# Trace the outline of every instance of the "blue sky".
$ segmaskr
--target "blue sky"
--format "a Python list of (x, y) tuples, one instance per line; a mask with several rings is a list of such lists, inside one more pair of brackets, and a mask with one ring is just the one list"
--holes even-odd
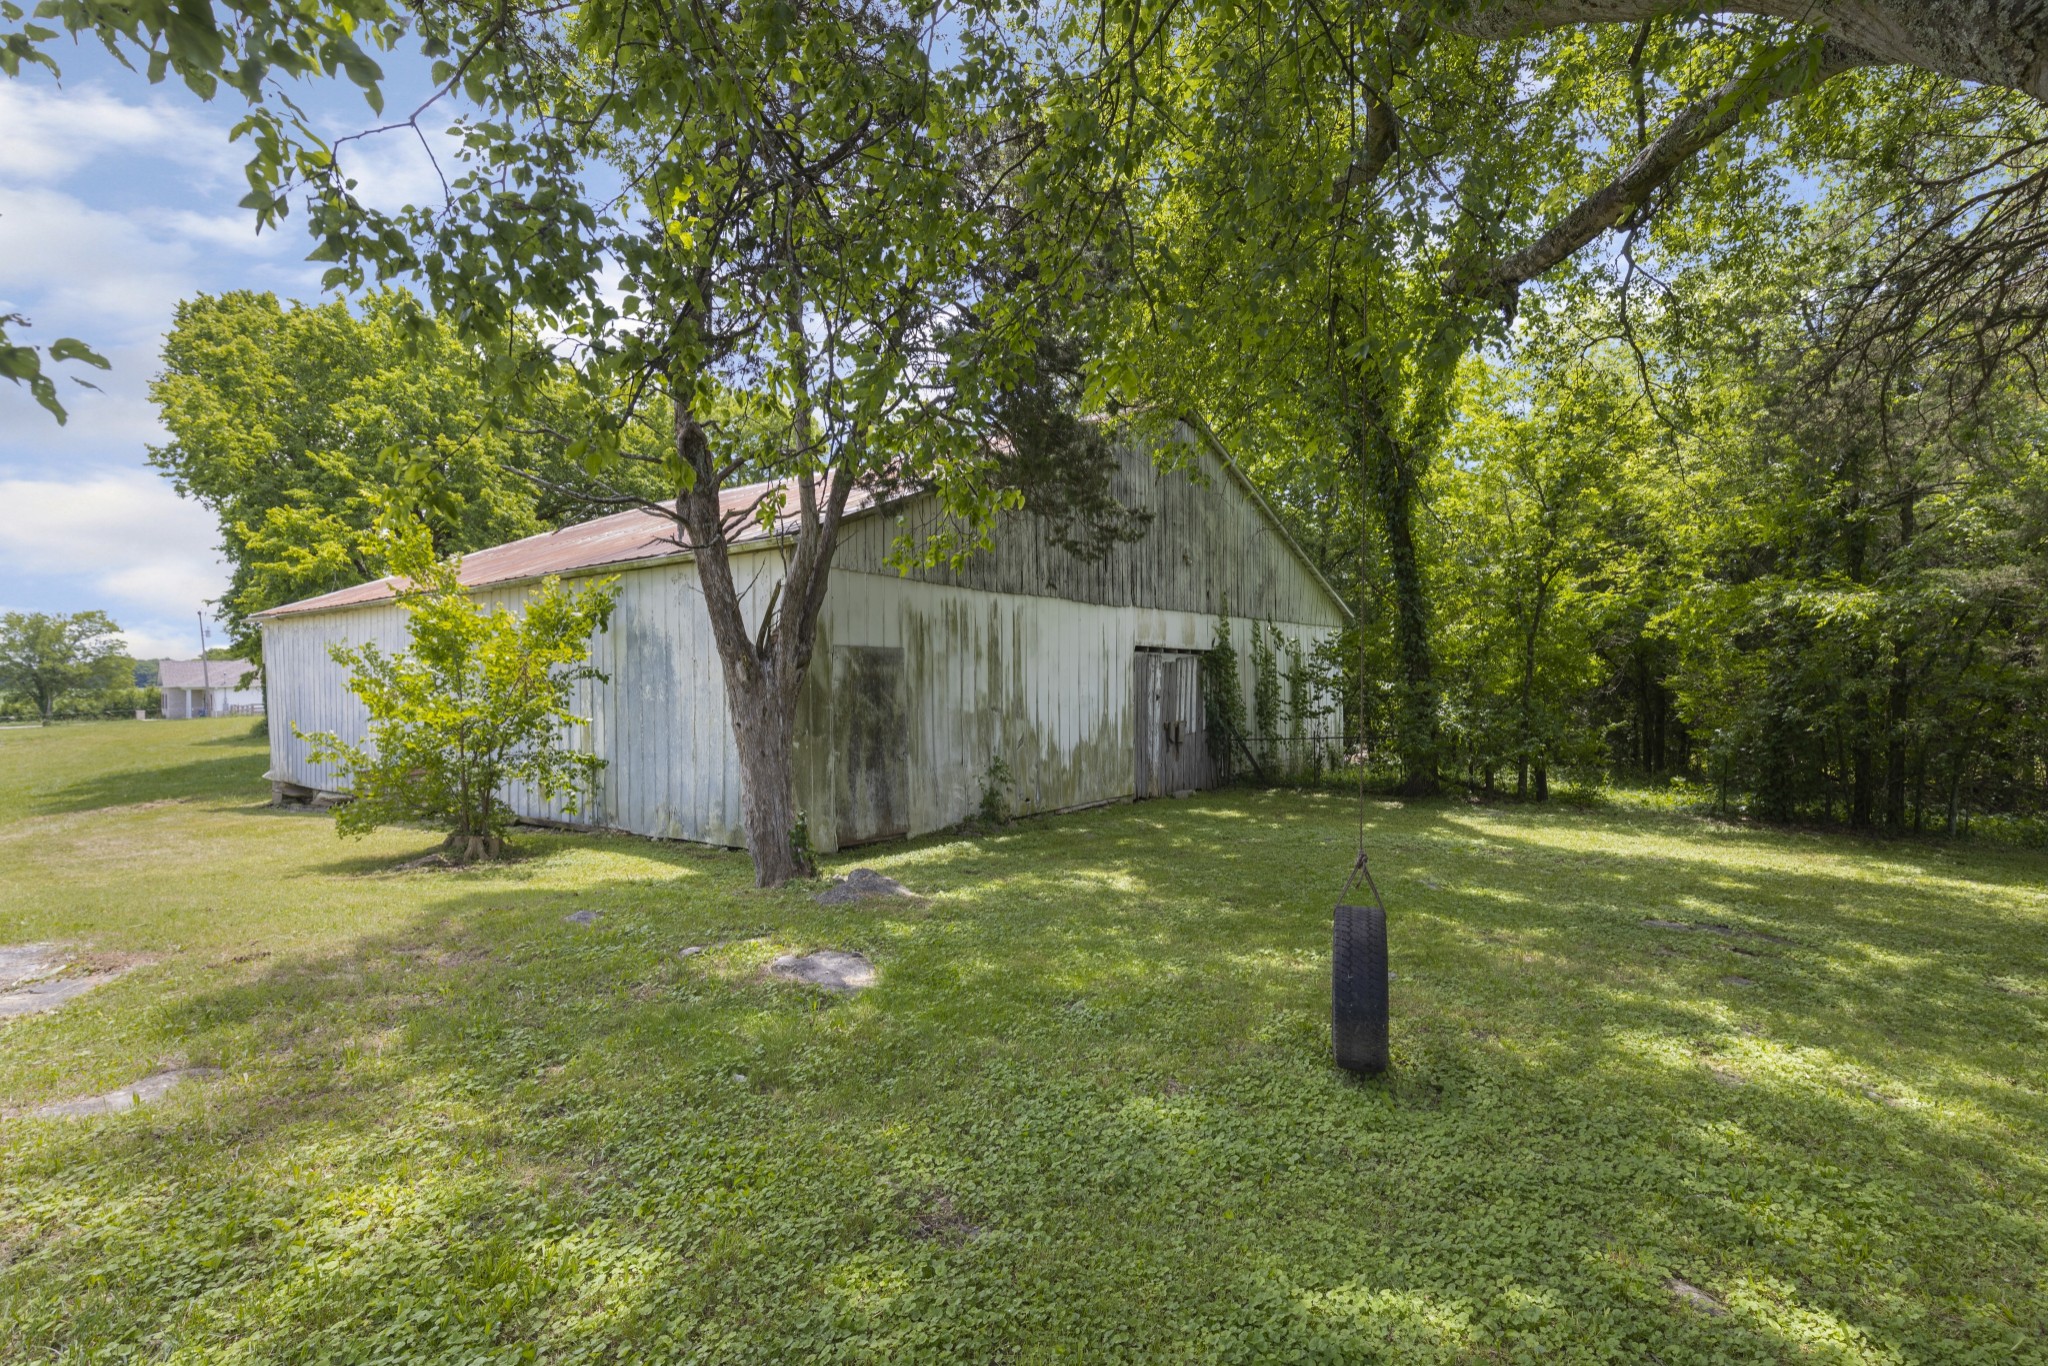
[[(87, 372), (105, 391), (97, 394), (62, 381), (71, 421), (61, 428), (17, 386), (0, 380), (0, 610), (105, 610), (125, 629), (132, 652), (145, 657), (197, 653), (197, 611), (223, 591), (228, 576), (217, 552), (218, 529), (208, 511), (179, 497), (146, 460), (146, 448), (165, 439), (146, 394), (175, 305), (195, 293), (254, 287), (305, 300), (319, 299), (319, 268), (302, 260), (310, 245), (291, 219), (282, 233), (256, 234), (250, 213), (235, 206), (246, 190), (240, 150), (226, 135), (243, 108), (231, 92), (206, 104), (172, 81), (153, 87), (94, 48), (59, 47), (62, 83), (41, 72), (0, 80), (0, 313), (25, 313), (34, 323), (26, 338), (80, 337), (114, 363), (110, 375)], [(416, 143), (394, 134), (363, 143), (354, 171), (374, 201), (392, 204), (424, 198), (433, 186), (431, 167)], [(307, 91), (305, 102), (329, 133), (363, 127), (370, 115), (350, 86)]]

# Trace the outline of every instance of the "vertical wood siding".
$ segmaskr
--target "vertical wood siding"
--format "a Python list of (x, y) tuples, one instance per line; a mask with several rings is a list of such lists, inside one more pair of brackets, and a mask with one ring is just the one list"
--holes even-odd
[[(1276, 522), (1212, 447), (1183, 426), (1159, 448), (1174, 467), (1161, 470), (1150, 446), (1122, 445), (1111, 487), (1123, 505), (1153, 513), (1143, 537), (1116, 545), (1100, 563), (1084, 561), (1061, 550), (1044, 520), (1028, 514), (1007, 516), (996, 526), (992, 547), (960, 567), (914, 568), (907, 576), (920, 581), (1080, 603), (1215, 615), (1227, 607), (1232, 614), (1272, 621), (1340, 627), (1344, 610), (1289, 544)], [(932, 498), (916, 498), (889, 514), (866, 517), (846, 527), (834, 566), (865, 573), (895, 573), (891, 555), (900, 537), (917, 541), (951, 526)]]
[[(1117, 476), (1119, 495), (1156, 513), (1146, 536), (1093, 566), (1058, 551), (1031, 517), (1006, 518), (993, 549), (962, 569), (900, 574), (887, 563), (893, 537), (934, 514), (928, 498), (847, 526), (800, 707), (796, 761), (797, 796), (814, 843), (827, 851), (836, 845), (845, 752), (851, 650), (901, 650), (902, 720), (908, 731), (907, 828), (912, 835), (948, 827), (976, 811), (993, 758), (1012, 772), (1011, 808), (1022, 815), (1132, 798), (1135, 781), (1134, 657), (1139, 649), (1207, 650), (1227, 597), (1248, 709), (1251, 684), (1249, 641), (1254, 616), (1309, 651), (1342, 623), (1341, 610), (1211, 450), (1190, 444), (1193, 477), (1157, 472), (1144, 452), (1129, 451)], [(593, 660), (607, 680), (579, 685), (574, 710), (590, 719), (574, 740), (608, 762), (578, 813), (519, 790), (507, 797), (519, 814), (736, 847), (743, 845), (737, 761), (720, 668), (694, 565), (682, 562), (622, 571), (611, 628), (593, 642)], [(264, 657), (274, 777), (333, 791), (339, 776), (310, 764), (293, 728), (362, 740), (368, 720), (327, 651), (335, 643), (402, 649), (407, 637), (403, 610), (388, 602), (265, 622)], [(735, 556), (734, 571), (751, 628), (783, 570), (781, 551), (771, 548)], [(484, 604), (517, 607), (526, 588), (483, 590)]]

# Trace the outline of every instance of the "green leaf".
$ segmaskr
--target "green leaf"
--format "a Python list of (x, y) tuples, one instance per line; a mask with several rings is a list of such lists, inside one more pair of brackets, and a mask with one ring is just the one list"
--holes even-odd
[(108, 360), (92, 350), (84, 343), (78, 339), (66, 337), (58, 339), (51, 344), (49, 352), (52, 359), (58, 361), (81, 361), (101, 370), (110, 370), (111, 366)]

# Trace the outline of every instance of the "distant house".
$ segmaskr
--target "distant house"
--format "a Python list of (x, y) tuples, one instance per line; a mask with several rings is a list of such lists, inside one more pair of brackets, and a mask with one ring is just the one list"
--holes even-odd
[(158, 661), (162, 716), (171, 720), (216, 716), (261, 714), (265, 707), (258, 666), (242, 660), (181, 660), (163, 659)]
[[(1202, 661), (1227, 613), (1236, 642), (1249, 642), (1255, 619), (1307, 656), (1347, 623), (1345, 607), (1222, 447), (1206, 431), (1183, 427), (1167, 469), (1142, 448), (1123, 448), (1112, 486), (1121, 504), (1152, 515), (1142, 535), (1093, 562), (1068, 554), (1034, 515), (1006, 514), (987, 549), (961, 566), (899, 570), (891, 546), (943, 516), (929, 492), (882, 500), (861, 493), (846, 513), (799, 713), (795, 750), (797, 795), (810, 837), (821, 850), (941, 829), (974, 813), (985, 790), (1007, 771), (1011, 809), (1023, 814), (1165, 795), (1214, 784), (1222, 756), (1210, 754)], [(618, 576), (620, 593), (609, 631), (593, 644), (606, 681), (581, 684), (574, 706), (591, 721), (574, 739), (609, 762), (576, 814), (521, 790), (508, 795), (520, 815), (733, 846), (743, 845), (739, 769), (718, 659), (690, 551), (669, 517), (632, 510), (462, 557), (460, 577), (485, 604), (513, 606), (542, 577)], [(364, 739), (369, 719), (330, 652), (336, 644), (404, 647), (408, 623), (390, 579), (259, 612), (271, 717), (271, 778), (280, 796), (337, 790), (341, 775), (313, 762), (300, 730)], [(732, 564), (750, 623), (770, 610), (794, 511), (733, 545)], [(757, 485), (726, 492), (733, 516), (759, 505), (771, 489)], [(1235, 687), (1248, 702), (1254, 675), (1242, 648)]]

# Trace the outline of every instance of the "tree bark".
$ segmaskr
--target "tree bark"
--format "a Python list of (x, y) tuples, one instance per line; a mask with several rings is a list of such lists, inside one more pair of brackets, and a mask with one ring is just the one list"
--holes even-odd
[[(1885, 788), (1885, 823), (1894, 833), (1902, 832), (1906, 825), (1907, 803), (1907, 731), (1911, 701), (1911, 681), (1907, 644), (1900, 629), (1894, 633), (1887, 711), (1887, 742)], [(1909, 489), (1902, 501), (1899, 513), (1900, 552), (1904, 554), (1916, 532), (1915, 494)]]
[(1781, 18), (1825, 31), (1864, 64), (1904, 65), (2022, 93), (2048, 103), (2048, 6), (2037, 0), (1758, 0), (1702, 5), (1690, 0), (1482, 0), (1468, 15), (1445, 22), (1447, 27), (1480, 39), (1511, 38), (1565, 26), (1593, 23), (1636, 23), (1669, 15), (1698, 13), (1741, 14)]
[[(773, 887), (815, 873), (808, 848), (798, 846), (793, 752), (798, 700), (811, 657), (839, 527), (853, 480), (840, 472), (794, 477), (799, 521), (779, 590), (770, 597), (757, 630), (749, 633), (732, 573), (718, 468), (703, 427), (681, 399), (676, 402), (675, 437), (678, 453), (696, 476), (693, 485), (679, 497), (677, 511), (693, 553), (719, 656), (740, 771), (742, 820), (759, 887)], [(799, 403), (798, 448), (808, 443), (807, 403)], [(822, 506), (817, 493), (821, 478), (826, 490)]]

